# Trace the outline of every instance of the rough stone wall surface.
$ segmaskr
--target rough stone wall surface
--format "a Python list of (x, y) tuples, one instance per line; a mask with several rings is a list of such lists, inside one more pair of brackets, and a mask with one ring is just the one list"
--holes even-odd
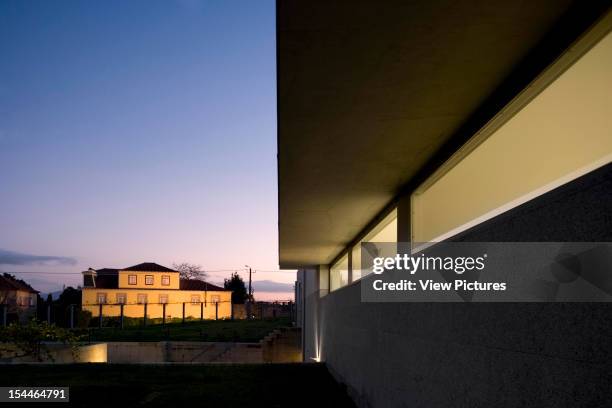
[[(321, 357), (338, 380), (344, 383), (360, 407), (445, 407), (454, 406), (477, 407), (612, 407), (612, 304), (599, 303), (361, 303), (359, 284), (353, 284), (320, 299), (320, 323)], [(608, 165), (463, 233), (453, 240), (474, 241), (612, 241), (612, 165)]]

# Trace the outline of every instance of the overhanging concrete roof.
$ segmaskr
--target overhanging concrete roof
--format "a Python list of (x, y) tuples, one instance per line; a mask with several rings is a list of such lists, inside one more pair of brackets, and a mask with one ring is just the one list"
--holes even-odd
[(401, 191), (418, 180), (489, 119), (600, 16), (607, 6), (604, 2), (574, 2), (569, 0), (493, 1), (317, 1), (279, 0), (277, 4), (278, 146), (279, 202), (279, 264), (284, 268), (328, 263)]

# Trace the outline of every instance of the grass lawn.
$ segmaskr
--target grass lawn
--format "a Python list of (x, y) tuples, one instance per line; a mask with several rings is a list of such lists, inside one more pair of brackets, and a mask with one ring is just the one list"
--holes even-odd
[(85, 340), (98, 341), (162, 341), (166, 340), (181, 341), (193, 341), (256, 342), (276, 328), (289, 326), (289, 318), (278, 318), (276, 319), (254, 320), (222, 320), (188, 321), (184, 324), (178, 323), (169, 323), (164, 326), (160, 324), (129, 326), (122, 329), (109, 327), (88, 329), (89, 333), (84, 330)]
[(57, 406), (110, 407), (131, 406), (208, 407), (354, 407), (343, 387), (335, 382), (323, 364), (216, 365), (131, 365), (84, 364), (80, 365), (5, 365), (0, 368), (0, 386), (70, 386), (70, 403)]

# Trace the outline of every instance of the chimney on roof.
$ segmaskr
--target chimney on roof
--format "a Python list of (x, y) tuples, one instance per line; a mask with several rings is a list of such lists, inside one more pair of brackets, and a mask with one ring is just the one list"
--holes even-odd
[(82, 271), (83, 277), (83, 287), (96, 287), (95, 279), (97, 274), (96, 270), (90, 267), (87, 271)]

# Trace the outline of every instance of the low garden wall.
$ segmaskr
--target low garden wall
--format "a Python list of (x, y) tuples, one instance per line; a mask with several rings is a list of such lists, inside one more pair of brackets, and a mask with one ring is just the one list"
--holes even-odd
[(302, 361), (300, 339), (300, 331), (296, 329), (280, 329), (274, 331), (261, 341), (257, 343), (213, 342), (166, 341), (158, 342), (108, 342), (108, 363), (161, 363), (165, 362), (182, 363), (255, 363), (298, 362)]
[[(3, 356), (0, 360), (1, 363), (29, 363), (38, 362), (63, 364), (76, 363), (90, 363), (107, 362), (107, 343), (87, 344), (81, 344), (74, 347), (60, 343), (42, 343), (41, 350), (38, 356), (34, 355), (21, 356), (20, 350), (7, 344), (3, 346), (4, 351)], [(15, 349), (13, 353), (9, 352), (11, 348)]]
[[(279, 329), (274, 331), (257, 343), (172, 341), (150, 342), (110, 342), (90, 344), (80, 344), (73, 347), (59, 343), (44, 343), (38, 357), (32, 356), (19, 357), (17, 348), (14, 353), (6, 353), (0, 362), (7, 363), (24, 363), (33, 362), (56, 363), (216, 363), (277, 363), (298, 362), (302, 361), (299, 329)], [(10, 346), (4, 345), (5, 349)]]

